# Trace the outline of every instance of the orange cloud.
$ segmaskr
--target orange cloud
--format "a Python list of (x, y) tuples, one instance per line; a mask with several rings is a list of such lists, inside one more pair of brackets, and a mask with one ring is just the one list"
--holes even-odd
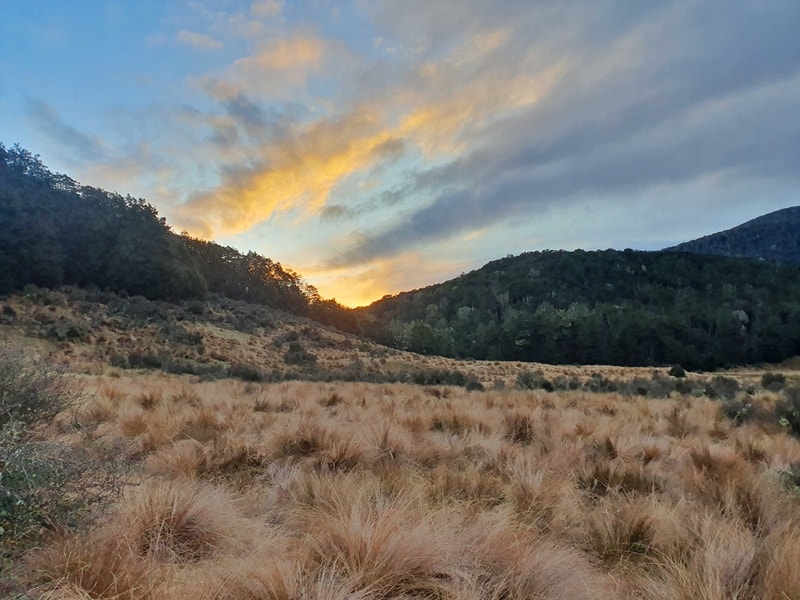
[(266, 45), (256, 55), (237, 60), (233, 65), (233, 69), (248, 72), (261, 72), (265, 70), (276, 71), (284, 71), (317, 67), (323, 55), (325, 47), (323, 40), (307, 35), (288, 39), (278, 40)]
[(275, 212), (299, 208), (307, 216), (317, 213), (327, 202), (331, 189), (351, 173), (372, 164), (380, 154), (377, 150), (388, 140), (390, 133), (380, 129), (380, 120), (365, 110), (334, 122), (323, 121), (317, 122), (295, 137), (279, 141), (262, 149), (263, 169), (229, 174), (223, 186), (211, 192), (195, 196), (176, 211), (179, 223), (194, 233), (207, 235), (209, 231), (228, 234), (240, 232), (269, 217)]
[[(397, 155), (386, 156), (380, 149), (393, 142), (399, 142), (400, 147), (414, 148), (429, 160), (456, 155), (467, 147), (484, 127), (538, 101), (556, 82), (564, 69), (561, 64), (536, 75), (515, 75), (487, 70), (472, 78), (472, 69), (460, 65), (477, 61), (479, 57), (494, 52), (506, 42), (508, 33), (501, 31), (477, 37), (454, 49), (452, 53), (411, 80), (376, 100), (360, 103), (350, 112), (329, 115), (311, 123), (296, 125), (282, 137), (253, 150), (258, 154), (247, 161), (254, 167), (228, 170), (218, 188), (192, 197), (175, 212), (178, 226), (203, 237), (240, 233), (278, 213), (293, 212), (302, 219), (318, 214), (329, 202), (333, 189), (354, 173), (364, 172), (385, 160), (395, 160)], [(288, 72), (303, 72), (319, 65), (325, 52), (326, 42), (306, 35), (271, 43), (253, 56), (236, 61), (232, 66), (233, 81), (216, 81), (205, 89), (216, 98), (230, 98), (243, 89), (251, 90), (261, 81), (284, 84), (292, 79)], [(267, 76), (277, 71), (281, 72), (281, 79)]]

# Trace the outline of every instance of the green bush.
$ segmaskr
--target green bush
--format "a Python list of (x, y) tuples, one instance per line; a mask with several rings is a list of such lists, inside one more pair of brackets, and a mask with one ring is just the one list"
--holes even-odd
[(786, 428), (794, 435), (800, 435), (800, 387), (789, 387), (784, 390), (784, 397), (776, 404), (775, 411), (779, 423)]
[(70, 397), (69, 387), (62, 375), (62, 369), (39, 360), (29, 357), (20, 349), (5, 344), (0, 346), (0, 428), (27, 428), (36, 423), (45, 421), (50, 419), (63, 409), (65, 400)]
[(766, 372), (761, 379), (761, 386), (765, 389), (772, 391), (777, 391), (782, 390), (786, 382), (785, 374), (773, 372)]
[(74, 528), (90, 516), (93, 508), (115, 496), (119, 488), (119, 471), (109, 468), (114, 459), (102, 458), (88, 445), (77, 447), (40, 439), (41, 426), (49, 422), (56, 414), (76, 401), (77, 393), (60, 368), (30, 356), (20, 349), (7, 345), (0, 345), (0, 549), (0, 580), (6, 576), (3, 572), (8, 562), (36, 542), (45, 530)]
[(243, 362), (237, 362), (231, 364), (228, 368), (228, 374), (233, 377), (246, 381), (255, 382), (260, 382), (265, 380), (266, 378), (262, 370), (258, 366)]
[(737, 380), (733, 378), (720, 375), (716, 375), (706, 388), (706, 395), (712, 398), (733, 399), (740, 390), (740, 386)]
[(673, 377), (678, 378), (686, 378), (686, 371), (679, 365), (675, 365), (669, 370), (668, 374)]
[(555, 389), (553, 383), (546, 379), (541, 369), (533, 372), (529, 371), (522, 371), (517, 376), (515, 385), (518, 389), (527, 390), (531, 390), (542, 389), (549, 392)]
[(298, 341), (293, 341), (289, 343), (289, 348), (284, 355), (284, 360), (287, 364), (304, 366), (313, 365), (316, 361), (316, 356), (307, 351)]

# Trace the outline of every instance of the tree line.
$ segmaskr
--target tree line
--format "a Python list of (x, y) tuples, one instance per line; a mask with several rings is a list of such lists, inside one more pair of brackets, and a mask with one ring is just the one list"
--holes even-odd
[(68, 176), (50, 171), (39, 158), (18, 145), (8, 148), (0, 143), (0, 295), (19, 290), (28, 284), (52, 288), (67, 285), (98, 288), (156, 299), (175, 300), (202, 298), (209, 293), (257, 303), (311, 317), (347, 330), (355, 330), (355, 320), (348, 310), (332, 300), (326, 300), (298, 274), (278, 262), (254, 252), (243, 253), (233, 248), (172, 232), (165, 219), (145, 200), (79, 184)]

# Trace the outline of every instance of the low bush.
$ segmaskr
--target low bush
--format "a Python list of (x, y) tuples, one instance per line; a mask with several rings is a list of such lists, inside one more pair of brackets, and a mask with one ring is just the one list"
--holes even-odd
[(669, 370), (668, 374), (673, 377), (678, 378), (686, 378), (686, 371), (679, 365), (675, 365)]
[(293, 365), (308, 366), (316, 363), (316, 356), (309, 352), (298, 341), (293, 341), (289, 343), (289, 348), (284, 355), (284, 360), (286, 364)]
[(729, 377), (718, 375), (713, 378), (711, 382), (706, 388), (706, 395), (712, 398), (733, 399), (740, 390), (740, 385), (736, 379)]
[(540, 369), (536, 371), (523, 371), (518, 374), (516, 380), (516, 388), (524, 390), (531, 390), (542, 389), (549, 392), (554, 390), (555, 388), (552, 382), (545, 378), (543, 373)]
[(79, 396), (59, 367), (30, 356), (20, 349), (7, 345), (0, 345), (0, 542), (0, 579), (4, 579), (6, 563), (39, 540), (44, 531), (72, 529), (90, 516), (91, 510), (98, 504), (110, 500), (118, 490), (118, 478), (105, 460), (101, 461), (91, 447), (74, 448), (64, 444), (40, 439), (39, 432), (57, 413), (73, 404)]
[(483, 386), (475, 377), (454, 369), (432, 369), (415, 371), (409, 377), (412, 382), (419, 385), (448, 385), (464, 387), (469, 390), (482, 390)]
[(784, 397), (776, 404), (775, 411), (778, 422), (794, 435), (800, 435), (800, 387), (789, 387), (784, 390)]
[(786, 382), (785, 374), (773, 372), (766, 372), (761, 379), (761, 387), (770, 391), (777, 391), (782, 390)]
[(228, 374), (232, 377), (252, 382), (260, 382), (265, 380), (265, 376), (262, 370), (258, 367), (249, 363), (238, 362), (231, 364), (228, 368)]

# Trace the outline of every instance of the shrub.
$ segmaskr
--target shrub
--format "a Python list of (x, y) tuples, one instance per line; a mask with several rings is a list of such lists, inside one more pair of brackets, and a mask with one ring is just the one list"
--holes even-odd
[(412, 373), (406, 378), (418, 385), (448, 385), (465, 387), (468, 390), (483, 390), (483, 385), (473, 376), (454, 369), (433, 369), (429, 370), (419, 370)]
[(58, 367), (26, 355), (21, 349), (2, 344), (0, 348), (0, 479), (0, 537), (2, 549), (0, 563), (14, 557), (39, 538), (45, 529), (71, 529), (88, 517), (90, 508), (111, 498), (118, 489), (115, 473), (95, 457), (90, 447), (77, 449), (60, 443), (39, 440), (37, 433), (39, 426), (49, 421), (78, 397)]
[(90, 331), (89, 324), (81, 320), (69, 318), (61, 317), (49, 325), (45, 332), (45, 337), (63, 342), (74, 340), (86, 340)]
[(722, 409), (725, 415), (732, 421), (735, 426), (740, 426), (749, 418), (752, 407), (752, 403), (742, 398), (732, 398), (723, 400), (722, 405)]
[(197, 301), (193, 301), (187, 305), (186, 310), (189, 314), (198, 316), (204, 314), (205, 309), (202, 303)]
[(545, 378), (541, 369), (533, 372), (529, 371), (523, 371), (518, 374), (516, 380), (516, 388), (524, 390), (531, 390), (542, 389), (549, 392), (555, 389), (553, 384)]
[(763, 374), (761, 381), (761, 386), (765, 389), (772, 391), (777, 391), (782, 390), (786, 382), (786, 376), (782, 373), (768, 372)]
[(259, 382), (263, 381), (265, 377), (261, 369), (258, 367), (249, 363), (238, 362), (230, 365), (228, 369), (228, 372), (230, 376), (244, 380), (244, 381)]
[(287, 364), (294, 365), (313, 365), (316, 361), (316, 356), (307, 351), (299, 342), (294, 341), (289, 343), (289, 348), (284, 355), (284, 360)]
[(736, 393), (740, 390), (740, 386), (737, 380), (727, 376), (718, 375), (713, 378), (710, 384), (706, 389), (706, 394), (711, 398), (716, 398), (731, 399), (735, 397)]
[(775, 410), (776, 416), (780, 424), (788, 429), (793, 435), (800, 435), (800, 387), (792, 387), (784, 389), (784, 398), (776, 404)]
[(686, 371), (679, 365), (675, 365), (669, 370), (668, 374), (673, 377), (678, 378), (686, 378)]
[(594, 373), (591, 377), (587, 384), (588, 390), (595, 393), (616, 392), (619, 387), (619, 383), (603, 376), (598, 373)]
[(62, 376), (62, 370), (55, 366), (26, 356), (22, 350), (6, 345), (0, 345), (0, 428), (21, 426), (26, 428), (38, 422), (49, 420), (63, 408), (66, 400), (70, 395), (66, 380)]

